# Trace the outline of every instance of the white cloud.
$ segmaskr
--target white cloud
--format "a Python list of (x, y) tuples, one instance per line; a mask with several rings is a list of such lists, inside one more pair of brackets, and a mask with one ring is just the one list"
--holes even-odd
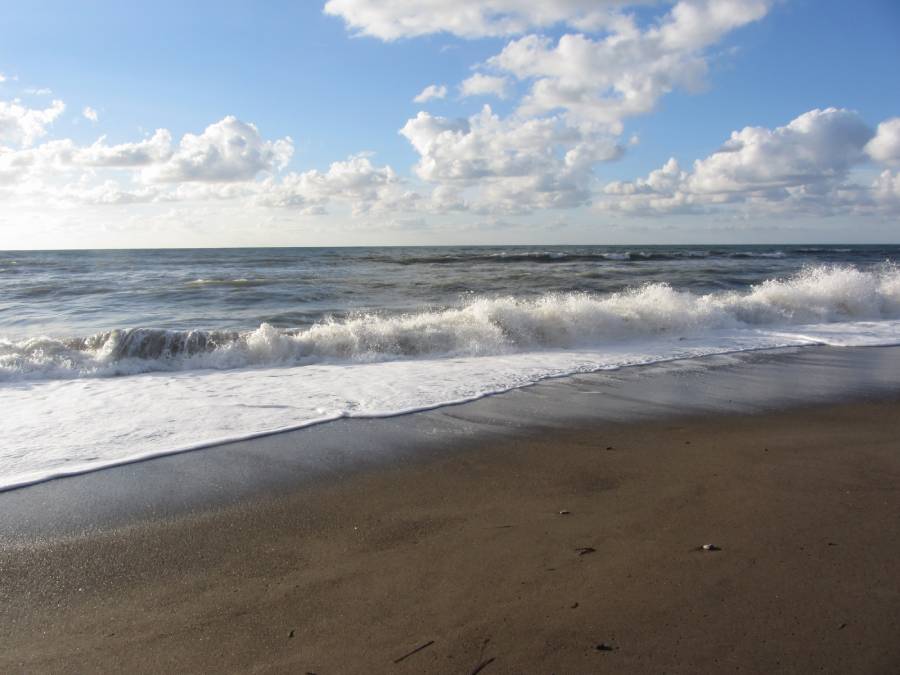
[[(197, 134), (185, 134), (177, 145), (173, 145), (171, 132), (160, 128), (150, 137), (139, 141), (110, 145), (104, 136), (89, 146), (79, 146), (70, 139), (52, 140), (36, 146), (17, 149), (0, 146), (0, 185), (8, 198), (12, 196), (33, 206), (116, 206), (155, 202), (207, 202), (223, 200), (241, 200), (248, 206), (280, 207), (306, 214), (324, 213), (331, 204), (347, 205), (354, 214), (412, 211), (420, 202), (427, 210), (429, 201), (410, 189), (390, 166), (376, 166), (365, 153), (332, 163), (327, 171), (314, 170), (277, 176), (292, 156), (293, 145), (289, 138), (273, 141), (264, 139), (255, 126), (228, 116)], [(451, 208), (449, 195), (441, 196)]]
[(48, 88), (36, 88), (33, 87), (25, 89), (25, 93), (29, 95), (40, 96), (48, 96), (53, 94), (52, 90)]
[(682, 0), (673, 7), (669, 16), (659, 28), (648, 31), (647, 37), (652, 40), (658, 39), (662, 48), (669, 51), (694, 50), (708, 46), (719, 41), (724, 34), (736, 28), (761, 19), (768, 11), (770, 0)]
[(831, 108), (825, 110), (813, 110), (799, 116), (787, 125), (771, 130), (760, 127), (747, 127), (731, 136), (719, 151), (695, 164), (690, 186), (694, 192), (738, 192), (752, 190), (784, 188), (843, 178), (850, 167), (863, 159), (863, 149), (873, 133), (856, 112)]
[(65, 104), (59, 100), (54, 100), (49, 107), (42, 109), (26, 108), (17, 98), (11, 101), (0, 101), (0, 142), (5, 142), (26, 147), (31, 146), (37, 139), (46, 135), (48, 126), (54, 122), (65, 110)]
[(477, 185), (479, 193), (472, 202), (473, 207), (485, 211), (521, 211), (536, 208), (574, 206), (589, 200), (592, 164), (617, 158), (622, 150), (609, 138), (585, 135), (553, 118), (520, 120), (516, 119), (500, 119), (486, 104), (481, 112), (467, 119), (450, 119), (421, 112), (401, 129), (400, 133), (408, 139), (421, 157), (414, 170), (420, 179), (439, 185), (455, 186), (457, 190)]
[(882, 204), (892, 205), (900, 213), (900, 172), (893, 172), (885, 169), (874, 181), (872, 187), (875, 202)]
[[(519, 114), (533, 117), (564, 110), (570, 124), (601, 126), (620, 134), (622, 119), (651, 111), (661, 96), (677, 88), (695, 90), (704, 85), (707, 68), (706, 51), (732, 30), (765, 17), (772, 0), (680, 0), (663, 16), (640, 25), (637, 16), (623, 13), (623, 7), (658, 3), (590, 0), (427, 0), (397, 0), (388, 3), (371, 0), (329, 0), (324, 11), (340, 17), (356, 32), (387, 40), (446, 32), (465, 38), (523, 35), (510, 41), (501, 52), (482, 65), (494, 71), (493, 75), (479, 73), (459, 85), (462, 96), (490, 94), (503, 96), (509, 93), (509, 76), (528, 83), (531, 88), (520, 104)], [(524, 34), (557, 24), (576, 31), (563, 34), (557, 41), (540, 34)]]
[(158, 129), (152, 137), (141, 141), (114, 145), (106, 145), (106, 138), (102, 137), (90, 146), (80, 149), (73, 153), (72, 158), (73, 163), (93, 167), (142, 167), (165, 162), (173, 155), (171, 133), (165, 129)]
[(32, 147), (16, 150), (0, 147), (0, 185), (27, 184), (30, 190), (38, 189), (49, 181), (66, 174), (76, 174), (81, 171), (99, 169), (135, 169), (165, 162), (172, 154), (170, 132), (160, 129), (150, 138), (137, 142), (109, 146), (103, 136), (90, 146), (79, 146), (69, 139), (54, 140)]
[(492, 95), (504, 99), (508, 97), (510, 92), (510, 82), (507, 77), (486, 75), (481, 73), (477, 73), (460, 83), (460, 93), (463, 97)]
[(160, 199), (160, 194), (158, 190), (151, 187), (143, 187), (135, 189), (124, 189), (116, 180), (108, 180), (96, 185), (69, 184), (53, 194), (53, 199), (63, 202), (73, 202), (87, 205), (110, 206), (152, 202)]
[[(200, 135), (186, 134), (178, 145), (173, 147), (171, 132), (160, 128), (150, 137), (139, 141), (110, 145), (104, 136), (89, 146), (79, 146), (70, 139), (53, 140), (35, 146), (16, 149), (0, 146), (0, 183), (19, 196), (48, 202), (74, 202), (88, 204), (112, 204), (191, 199), (230, 199), (253, 194), (258, 174), (271, 174), (282, 169), (290, 158), (293, 148), (290, 138), (273, 141), (262, 139), (256, 127), (227, 116), (221, 121), (211, 125)], [(188, 187), (200, 184), (208, 187)]]
[[(573, 207), (591, 202), (595, 184), (593, 165), (619, 157), (623, 151), (615, 137), (622, 133), (624, 119), (651, 111), (661, 96), (677, 88), (696, 90), (705, 84), (708, 49), (734, 29), (760, 19), (767, 13), (771, 0), (683, 0), (665, 3), (654, 19), (624, 13), (622, 8), (655, 2), (604, 2), (596, 0), (477, 0), (397, 0), (388, 3), (371, 0), (329, 0), (325, 12), (341, 17), (353, 31), (387, 41), (443, 32), (466, 38), (519, 35), (458, 86), (462, 97), (491, 95), (506, 99), (513, 91), (513, 79), (525, 84), (527, 91), (513, 115), (502, 120), (488, 108), (468, 119), (451, 119), (420, 113), (400, 130), (420, 155), (415, 174), (433, 187), (429, 208), (465, 207), (487, 212), (520, 212), (549, 207)], [(568, 30), (557, 41), (539, 34), (524, 34), (558, 25)], [(432, 98), (438, 88), (432, 84), (416, 100)]]
[(98, 122), (99, 116), (96, 110), (89, 106), (84, 106), (82, 113), (83, 117), (94, 123)]
[(894, 117), (879, 123), (875, 136), (867, 144), (865, 149), (868, 155), (877, 161), (889, 164), (895, 164), (900, 163), (900, 117)]
[(7, 78), (4, 73), (0, 72), (0, 83), (4, 83), (7, 79)]
[(424, 88), (418, 95), (414, 97), (413, 101), (417, 103), (424, 103), (433, 99), (442, 99), (446, 97), (447, 91), (447, 87), (444, 85), (437, 85), (433, 84)]
[(342, 161), (333, 162), (327, 171), (312, 170), (300, 173), (289, 173), (280, 180), (271, 179), (262, 184), (255, 200), (257, 204), (265, 206), (294, 208), (312, 214), (322, 213), (330, 202), (337, 201), (349, 203), (353, 212), (359, 214), (375, 210), (404, 209), (419, 197), (401, 188), (402, 181), (390, 166), (376, 167), (366, 154), (359, 154)]
[(662, 168), (634, 181), (609, 183), (604, 189), (604, 198), (597, 203), (600, 209), (645, 214), (662, 214), (711, 211), (726, 205), (756, 212), (801, 212), (824, 215), (843, 212), (863, 213), (883, 210), (897, 205), (895, 176), (886, 170), (872, 186), (859, 185), (851, 180), (851, 168), (865, 161), (865, 153), (874, 134), (856, 112), (830, 108), (806, 112), (784, 126), (773, 129), (752, 126), (732, 133), (730, 139), (714, 154), (694, 162), (691, 172), (682, 170), (677, 161), (671, 158)]
[(538, 115), (557, 110), (565, 110), (572, 124), (602, 125), (618, 133), (624, 118), (649, 112), (663, 95), (677, 88), (696, 90), (704, 84), (707, 67), (705, 51), (732, 30), (764, 16), (768, 8), (768, 0), (682, 0), (658, 23), (642, 30), (633, 16), (617, 16), (602, 37), (594, 38), (584, 34), (565, 34), (556, 42), (544, 36), (530, 35), (510, 41), (500, 53), (488, 60), (487, 66), (531, 83), (530, 90), (521, 103), (520, 114)]
[(164, 163), (151, 165), (145, 172), (145, 179), (155, 182), (183, 182), (196, 181), (225, 182), (251, 180), (263, 172), (272, 172), (284, 168), (293, 154), (293, 143), (290, 137), (274, 141), (264, 141), (255, 125), (243, 122), (231, 115), (208, 126), (201, 135), (185, 134), (172, 154)]
[(650, 4), (653, 0), (635, 3), (622, 0), (496, 0), (394, 0), (390, 2), (375, 0), (328, 0), (323, 10), (328, 14), (340, 17), (358, 34), (372, 36), (387, 41), (438, 33), (447, 33), (466, 38), (474, 38), (520, 34), (528, 30), (545, 28), (557, 24), (564, 24), (580, 30), (594, 30), (605, 26), (611, 13), (624, 4)]

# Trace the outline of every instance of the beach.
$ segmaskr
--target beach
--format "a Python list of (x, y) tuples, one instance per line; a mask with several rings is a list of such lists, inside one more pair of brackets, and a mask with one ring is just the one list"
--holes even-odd
[(900, 674), (900, 118), (898, 2), (824, 3), (771, 0), (320, 0), (316, 2), (46, 2), (11, 5), (0, 41), (0, 674), (284, 673), (293, 675)]
[[(900, 463), (900, 404), (894, 378), (898, 349), (806, 350), (701, 369), (684, 364), (628, 379), (565, 380), (438, 411), (385, 420), (346, 420), (349, 435), (329, 426), (270, 437), (271, 454), (246, 481), (258, 488), (227, 501), (189, 465), (229, 464), (214, 448), (79, 476), (0, 494), (4, 528), (0, 670), (16, 672), (173, 671), (489, 673), (700, 672), (894, 672), (900, 665), (900, 577), (897, 573)], [(316, 432), (348, 443), (348, 462), (321, 468), (314, 480), (297, 480), (284, 456)], [(358, 445), (392, 439), (421, 451), (390, 454), (361, 468), (353, 459), (351, 436)], [(528, 424), (525, 397), (542, 395), (558, 402), (542, 424)], [(167, 494), (152, 483), (167, 475), (194, 475)], [(407, 426), (414, 441), (374, 430), (389, 424)], [(590, 390), (594, 401), (576, 415), (571, 407)], [(753, 393), (758, 378), (771, 382), (769, 398)]]

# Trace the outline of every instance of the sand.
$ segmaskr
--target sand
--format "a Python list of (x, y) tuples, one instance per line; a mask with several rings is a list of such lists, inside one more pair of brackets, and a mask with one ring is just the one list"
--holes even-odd
[[(121, 672), (464, 673), (516, 673), (777, 672), (900, 673), (900, 400), (883, 397), (876, 401), (808, 406), (761, 414), (696, 415), (655, 421), (583, 424), (565, 431), (524, 432), (418, 461), (401, 461), (225, 506), (68, 537), (49, 537), (4, 546), (0, 555), (0, 672)], [(722, 550), (697, 550), (706, 543)]]

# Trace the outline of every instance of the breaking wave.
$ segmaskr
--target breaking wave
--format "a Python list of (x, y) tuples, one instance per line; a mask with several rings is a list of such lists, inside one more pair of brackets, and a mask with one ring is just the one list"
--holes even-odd
[(316, 363), (373, 362), (398, 359), (494, 355), (550, 349), (596, 347), (667, 335), (701, 335), (709, 330), (900, 318), (900, 268), (886, 264), (866, 272), (850, 266), (812, 266), (791, 277), (766, 281), (743, 292), (689, 293), (656, 282), (615, 294), (552, 293), (533, 298), (509, 296), (475, 298), (460, 306), (399, 315), (358, 314), (340, 320), (327, 318), (303, 329), (278, 329), (266, 323), (251, 331), (182, 331), (147, 328), (118, 329), (85, 337), (64, 339), (36, 337), (18, 341), (0, 340), (0, 380), (59, 379), (124, 375), (155, 371), (237, 368), (251, 366), (296, 366)]
[(736, 259), (757, 258), (783, 258), (787, 255), (782, 251), (735, 251), (686, 249), (687, 250), (645, 251), (567, 252), (568, 251), (497, 252), (475, 254), (448, 254), (417, 256), (393, 257), (373, 256), (373, 260), (401, 265), (438, 264), (493, 264), (516, 263), (565, 263), (619, 261), (630, 262), (653, 261), (674, 261), (699, 258), (732, 258)]

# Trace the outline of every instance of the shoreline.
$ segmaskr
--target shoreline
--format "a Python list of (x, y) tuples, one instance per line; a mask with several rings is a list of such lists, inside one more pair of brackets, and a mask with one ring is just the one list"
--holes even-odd
[(461, 450), (549, 431), (607, 423), (653, 420), (698, 414), (751, 413), (900, 394), (900, 347), (840, 347), (809, 346), (732, 353), (669, 361), (555, 378), (474, 400), (390, 417), (344, 418), (227, 443), (154, 456), (0, 492), (0, 545), (50, 536), (71, 536), (156, 519), (168, 519), (255, 499), (398, 464), (424, 462)]
[[(702, 672), (737, 668), (751, 672), (890, 672), (900, 666), (900, 584), (894, 563), (899, 555), (900, 398), (884, 394), (849, 403), (809, 403), (779, 411), (741, 410), (604, 420), (517, 433), (515, 427), (409, 461), (391, 461), (219, 506), (105, 527), (78, 536), (44, 537), (0, 547), (1, 670), (59, 672), (117, 669), (131, 672), (198, 671), (471, 673), (481, 665), (484, 672)], [(722, 550), (697, 550), (709, 542)]]
[[(236, 444), (298, 431), (343, 420), (376, 420), (400, 418), (432, 412), (445, 408), (453, 408), (527, 388), (575, 378), (623, 372), (629, 374), (640, 369), (666, 368), (673, 364), (714, 362), (715, 358), (741, 357), (760, 353), (776, 355), (807, 347), (821, 347), (825, 345), (792, 345), (777, 347), (763, 347), (717, 352), (695, 356), (677, 356), (644, 363), (629, 364), (612, 367), (599, 367), (595, 369), (557, 375), (549, 375), (533, 382), (482, 393), (471, 397), (440, 402), (392, 412), (365, 414), (346, 414), (305, 420), (282, 427), (249, 432), (237, 436), (199, 441), (188, 445), (159, 450), (153, 450), (103, 462), (80, 465), (40, 475), (20, 474), (11, 482), (0, 483), (0, 494), (57, 480), (70, 478), (181, 454)], [(160, 373), (143, 373), (142, 376), (154, 376)], [(877, 347), (900, 347), (892, 344)]]

